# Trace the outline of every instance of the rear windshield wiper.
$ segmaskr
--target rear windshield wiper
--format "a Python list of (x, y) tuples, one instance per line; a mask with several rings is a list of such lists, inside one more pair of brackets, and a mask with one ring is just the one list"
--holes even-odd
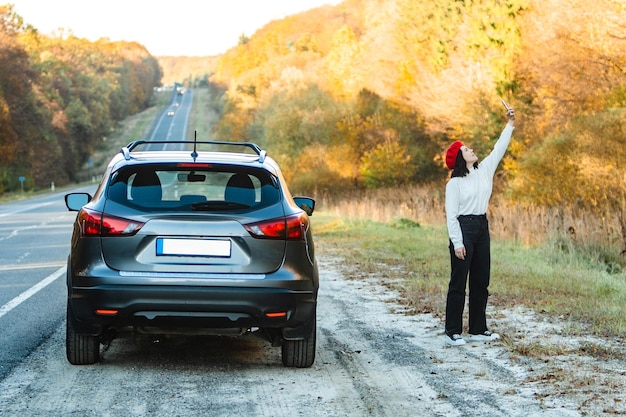
[(210, 201), (206, 202), (198, 202), (191, 205), (192, 210), (199, 211), (224, 210), (238, 209), (245, 208), (249, 208), (249, 205), (234, 202), (224, 201)]

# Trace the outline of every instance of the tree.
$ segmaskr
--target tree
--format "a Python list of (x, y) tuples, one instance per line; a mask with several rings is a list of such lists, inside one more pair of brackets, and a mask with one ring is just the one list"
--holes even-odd
[(33, 26), (24, 25), (22, 18), (14, 13), (11, 6), (0, 6), (0, 192), (18, 187), (12, 177), (25, 176), (27, 185), (38, 187), (49, 186), (50, 181), (60, 184), (77, 179), (79, 169), (103, 136), (107, 136), (115, 122), (148, 106), (154, 87), (160, 83), (161, 72), (157, 60), (151, 56), (144, 47), (136, 43), (112, 42), (103, 39), (93, 43), (60, 30), (54, 37), (41, 36)]
[(0, 181), (0, 192), (15, 189), (19, 186), (16, 180), (18, 176), (24, 176), (28, 178), (28, 183), (32, 183), (31, 161), (28, 157), (29, 142), (36, 140), (50, 130), (50, 123), (41, 102), (38, 101), (37, 91), (33, 89), (38, 80), (36, 71), (31, 67), (28, 54), (18, 40), (18, 35), (24, 28), (21, 18), (14, 13), (11, 6), (0, 6)]
[(430, 121), (431, 129), (440, 133), (452, 130), (454, 134), (463, 130), (471, 120), (471, 115), (478, 110), (472, 107), (467, 99), (480, 91), (493, 101), (499, 96), (505, 96), (515, 89), (518, 76), (514, 62), (522, 43), (520, 28), (520, 18), (529, 7), (530, 0), (491, 0), (469, 1), (435, 0), (427, 2), (417, 2), (409, 0), (398, 0), (397, 21), (395, 35), (398, 50), (396, 91), (398, 96), (421, 112)]
[(619, 2), (608, 0), (548, 0), (534, 3), (532, 12), (523, 17), (523, 49), (516, 63), (518, 78), (537, 121), (527, 127), (536, 129), (529, 135), (537, 141), (562, 127), (568, 120), (577, 115), (597, 111), (612, 105), (625, 103), (626, 79), (626, 43), (623, 35), (626, 31), (626, 8)]
[(379, 144), (373, 149), (366, 151), (362, 158), (361, 171), (365, 185), (371, 188), (391, 187), (407, 183), (414, 174), (414, 166), (406, 148), (400, 144), (395, 136), (393, 131), (388, 131), (384, 142)]
[(349, 97), (356, 95), (362, 86), (362, 81), (355, 70), (356, 65), (362, 49), (356, 36), (352, 30), (348, 25), (344, 25), (335, 35), (329, 52), (325, 59), (326, 75), (326, 81), (328, 84), (328, 90), (332, 92), (335, 96), (342, 98)]
[(626, 125), (624, 121), (625, 111), (616, 111), (609, 113), (596, 113), (575, 119), (571, 123), (529, 150), (519, 162), (519, 173), (510, 184), (510, 197), (526, 202), (531, 202), (546, 206), (573, 205), (577, 207), (599, 213), (608, 208), (615, 209), (623, 206), (625, 201), (626, 182), (621, 170), (626, 164)]

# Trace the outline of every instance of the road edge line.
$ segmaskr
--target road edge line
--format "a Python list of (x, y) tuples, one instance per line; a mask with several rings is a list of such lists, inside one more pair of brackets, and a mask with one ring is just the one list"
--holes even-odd
[(35, 294), (53, 282), (65, 273), (66, 267), (64, 266), (59, 269), (30, 288), (0, 307), (0, 318), (22, 303)]

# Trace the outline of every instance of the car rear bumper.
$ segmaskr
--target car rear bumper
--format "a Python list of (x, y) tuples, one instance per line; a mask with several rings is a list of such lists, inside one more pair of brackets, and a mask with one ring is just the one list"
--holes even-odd
[(310, 335), (316, 311), (316, 295), (314, 291), (299, 291), (271, 288), (245, 288), (148, 286), (105, 285), (85, 288), (73, 288), (68, 300), (75, 330), (80, 334), (100, 336), (109, 330), (124, 330), (130, 327), (137, 331), (147, 330), (151, 332), (174, 333), (184, 329), (230, 329), (246, 329), (257, 327), (264, 329), (279, 329), (284, 339), (300, 339)]

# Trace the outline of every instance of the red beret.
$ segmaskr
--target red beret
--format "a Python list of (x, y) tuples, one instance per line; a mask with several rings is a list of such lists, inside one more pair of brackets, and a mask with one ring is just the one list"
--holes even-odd
[(463, 145), (463, 143), (459, 141), (454, 141), (456, 142), (452, 143), (446, 152), (446, 163), (447, 166), (450, 170), (454, 169), (459, 150)]

